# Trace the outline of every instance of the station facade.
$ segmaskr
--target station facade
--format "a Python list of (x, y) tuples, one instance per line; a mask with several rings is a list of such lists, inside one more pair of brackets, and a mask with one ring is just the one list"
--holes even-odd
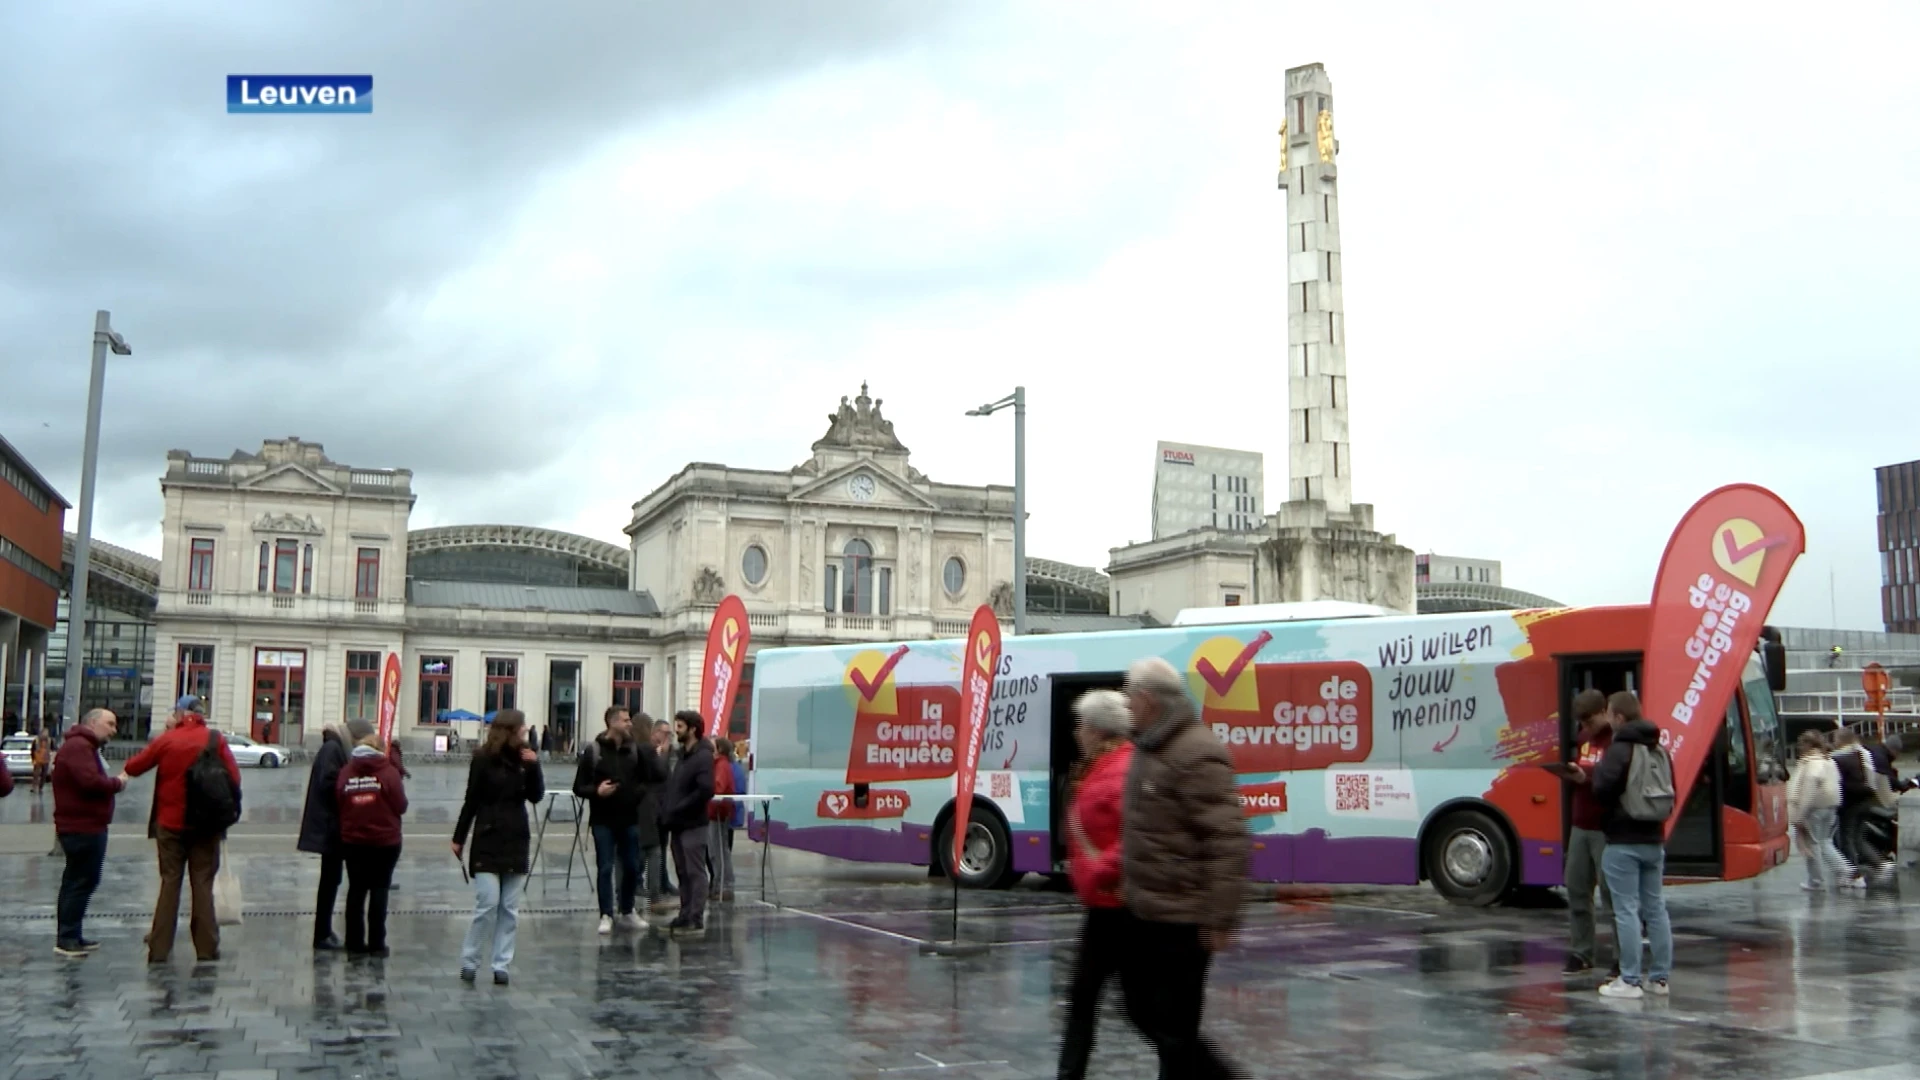
[[(401, 735), (478, 737), (483, 716), (513, 706), (563, 746), (598, 733), (602, 710), (615, 703), (659, 717), (697, 703), (699, 666), (713, 610), (728, 593), (740, 594), (750, 612), (752, 651), (771, 646), (962, 636), (972, 610), (988, 602), (1012, 620), (1012, 488), (936, 483), (912, 467), (909, 453), (864, 387), (857, 399), (843, 398), (808, 460), (782, 471), (692, 463), (634, 505), (625, 546), (552, 530), (508, 524), (409, 529), (415, 499), (410, 470), (335, 463), (319, 444), (288, 437), (218, 459), (173, 450), (161, 481), (165, 507), (154, 613), (154, 686), (158, 709), (182, 693), (201, 695), (216, 726), (280, 745), (317, 745), (322, 725), (377, 714), (380, 667), (389, 651), (402, 658)], [(1094, 570), (1034, 558), (1028, 583), (1051, 608), (1035, 618), (1039, 629), (1092, 629), (1107, 621), (1107, 579)], [(743, 731), (750, 694), (751, 665), (729, 726)]]

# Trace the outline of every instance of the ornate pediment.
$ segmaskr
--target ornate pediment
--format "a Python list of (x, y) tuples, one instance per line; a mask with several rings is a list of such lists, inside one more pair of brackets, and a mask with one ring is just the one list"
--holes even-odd
[(253, 530), (257, 533), (291, 534), (319, 536), (324, 534), (324, 530), (312, 515), (278, 514), (269, 512), (262, 515), (253, 525)]
[(287, 463), (241, 482), (239, 486), (250, 489), (294, 493), (317, 494), (341, 494), (339, 488), (314, 472), (296, 463)]
[(828, 472), (796, 489), (788, 498), (795, 502), (827, 503), (850, 507), (871, 507), (892, 509), (931, 510), (936, 508), (932, 501), (887, 469), (870, 460), (860, 460)]

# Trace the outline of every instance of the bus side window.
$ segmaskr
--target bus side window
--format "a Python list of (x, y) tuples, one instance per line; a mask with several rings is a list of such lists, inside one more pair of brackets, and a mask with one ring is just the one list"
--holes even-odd
[(1736, 693), (1729, 698), (1723, 735), (1727, 749), (1726, 778), (1724, 801), (1726, 806), (1749, 813), (1753, 811), (1751, 766), (1748, 748), (1748, 732), (1740, 694)]
[(1752, 729), (1754, 757), (1763, 783), (1785, 781), (1787, 773), (1784, 765), (1782, 735), (1774, 698), (1766, 674), (1760, 673), (1744, 682), (1742, 690), (1747, 703)]

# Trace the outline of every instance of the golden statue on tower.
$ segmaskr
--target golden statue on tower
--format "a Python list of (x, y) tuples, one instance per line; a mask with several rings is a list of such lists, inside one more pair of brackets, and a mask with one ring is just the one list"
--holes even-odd
[(1335, 153), (1335, 142), (1333, 134), (1333, 124), (1330, 111), (1324, 109), (1318, 113), (1317, 142), (1320, 161), (1329, 164), (1333, 162)]

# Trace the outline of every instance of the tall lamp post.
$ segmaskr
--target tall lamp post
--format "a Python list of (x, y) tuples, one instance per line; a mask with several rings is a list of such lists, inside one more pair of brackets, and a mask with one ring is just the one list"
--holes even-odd
[(1027, 592), (1025, 484), (1025, 428), (1026, 400), (1023, 386), (1017, 386), (1011, 395), (967, 412), (967, 416), (989, 416), (1011, 405), (1014, 411), (1015, 453), (1014, 510), (1014, 626), (1016, 635), (1025, 635), (1028, 629)]
[(77, 721), (80, 693), (85, 670), (84, 633), (88, 609), (91, 532), (107, 350), (118, 356), (131, 355), (131, 350), (123, 337), (111, 328), (109, 311), (96, 311), (84, 452), (82, 484), (70, 594), (61, 715), (59, 719), (61, 726)]

